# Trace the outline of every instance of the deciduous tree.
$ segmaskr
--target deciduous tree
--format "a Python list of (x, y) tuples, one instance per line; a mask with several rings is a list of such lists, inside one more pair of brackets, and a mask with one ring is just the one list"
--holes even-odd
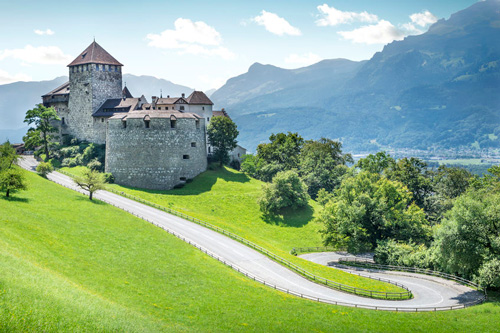
[(52, 133), (57, 132), (57, 129), (53, 126), (53, 122), (60, 120), (55, 109), (51, 107), (46, 107), (39, 103), (35, 108), (27, 111), (24, 122), (30, 125), (35, 125), (31, 127), (23, 138), (26, 148), (30, 149), (34, 149), (39, 146), (43, 146), (43, 150), (45, 155), (45, 161), (50, 160), (50, 148), (53, 137)]
[(105, 185), (105, 182), (103, 174), (93, 170), (86, 169), (81, 177), (76, 177), (72, 180), (81, 188), (89, 192), (89, 199), (92, 200), (93, 198), (93, 193), (99, 190), (104, 189)]
[(216, 116), (212, 118), (207, 130), (208, 140), (214, 151), (214, 157), (220, 164), (220, 166), (229, 162), (229, 152), (237, 147), (237, 141), (236, 139), (239, 133), (236, 125), (230, 118), (223, 116)]

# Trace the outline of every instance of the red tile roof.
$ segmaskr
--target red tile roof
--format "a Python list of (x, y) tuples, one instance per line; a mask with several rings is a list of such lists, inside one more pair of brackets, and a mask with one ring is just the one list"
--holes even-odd
[(93, 63), (102, 64), (114, 65), (119, 66), (124, 66), (119, 62), (105, 50), (95, 41), (87, 47), (75, 60), (68, 65), (68, 67), (77, 65)]
[(201, 91), (193, 91), (186, 100), (187, 100), (188, 104), (208, 105), (213, 105), (213, 103), (206, 95), (206, 94)]

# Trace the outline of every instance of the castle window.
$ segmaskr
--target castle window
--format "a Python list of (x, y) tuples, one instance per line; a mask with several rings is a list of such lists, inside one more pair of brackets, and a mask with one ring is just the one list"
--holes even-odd
[(196, 147), (196, 142), (191, 142), (191, 147)]
[(126, 120), (122, 120), (122, 126), (124, 129), (127, 128), (127, 124)]
[(183, 159), (189, 159), (189, 155), (183, 155)]
[(208, 118), (207, 116), (207, 122), (211, 121), (210, 120), (209, 116)]
[(198, 120), (196, 120), (195, 125), (196, 123), (196, 128), (199, 129), (200, 127), (200, 121)]
[(180, 106), (180, 110), (183, 111), (184, 111), (184, 106)]
[(158, 110), (161, 110), (161, 107), (158, 107)]
[(202, 110), (205, 110), (205, 107), (202, 107)]
[(65, 125), (65, 119), (63, 116), (61, 119), (61, 124), (64, 125)]
[(168, 110), (169, 110), (169, 109), (168, 105), (165, 109)]
[(101, 122), (104, 122), (104, 118), (101, 118)]
[(211, 151), (211, 147), (208, 147), (208, 152), (210, 155)]
[(150, 121), (148, 120), (144, 120), (145, 126), (145, 128), (150, 128)]
[(105, 65), (105, 71), (109, 71), (109, 65)]
[(114, 71), (114, 66), (110, 66), (110, 71)]
[(96, 64), (96, 71), (99, 71), (99, 64)]
[(185, 177), (180, 177), (180, 181), (185, 181), (188, 179)]
[(176, 128), (176, 120), (171, 120), (170, 125), (171, 123), (171, 128)]

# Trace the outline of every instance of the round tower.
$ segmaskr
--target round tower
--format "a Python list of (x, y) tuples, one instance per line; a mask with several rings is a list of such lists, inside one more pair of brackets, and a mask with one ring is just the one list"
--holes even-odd
[(99, 123), (94, 119), (92, 115), (107, 99), (122, 98), (122, 72), (121, 67), (124, 66), (98, 44), (94, 41), (72, 62), (68, 65), (69, 69), (69, 82), (70, 86), (69, 107), (69, 112), (67, 124), (68, 130), (68, 134), (72, 135), (78, 139), (101, 144), (105, 142), (106, 129), (104, 124)]

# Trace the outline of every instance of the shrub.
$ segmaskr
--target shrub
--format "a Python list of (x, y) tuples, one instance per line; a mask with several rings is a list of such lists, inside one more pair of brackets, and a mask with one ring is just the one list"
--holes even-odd
[(500, 289), (500, 260), (496, 258), (485, 262), (480, 268), (478, 272), (478, 275), (475, 280), (481, 287), (486, 288), (491, 288)]
[(259, 199), (260, 210), (266, 214), (275, 214), (285, 208), (297, 209), (306, 206), (310, 198), (307, 192), (307, 187), (295, 171), (285, 171), (283, 172), (279, 172), (273, 179), (271, 184), (264, 184), (262, 188), (262, 195)]
[(240, 170), (240, 162), (237, 160), (232, 160), (229, 165), (232, 168), (236, 170)]
[(47, 162), (41, 162), (36, 168), (37, 173), (43, 177), (46, 177), (48, 173), (52, 172), (53, 170), (51, 163)]
[(92, 170), (96, 171), (100, 171), (102, 170), (102, 166), (101, 162), (98, 161), (97, 158), (92, 159), (86, 166)]
[(109, 183), (110, 184), (114, 183), (115, 180), (113, 175), (110, 173), (103, 173), (103, 175), (105, 183)]

